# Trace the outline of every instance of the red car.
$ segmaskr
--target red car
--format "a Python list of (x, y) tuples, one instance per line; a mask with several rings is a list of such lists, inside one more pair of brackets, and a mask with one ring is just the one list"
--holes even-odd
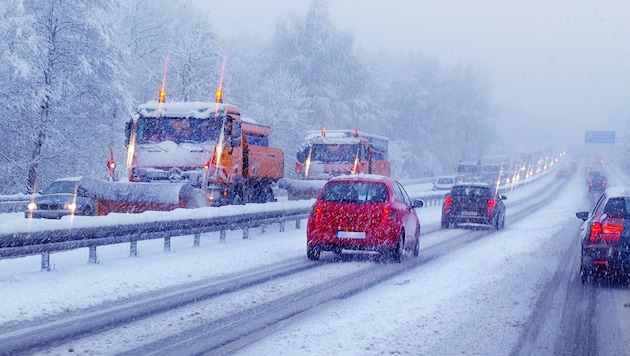
[(321, 251), (332, 251), (340, 254), (343, 249), (373, 251), (389, 255), (397, 262), (400, 262), (405, 249), (411, 250), (414, 256), (418, 256), (419, 248), (420, 222), (414, 208), (423, 207), (423, 201), (417, 200), (411, 201), (403, 186), (392, 178), (378, 175), (360, 174), (341, 176), (331, 179), (325, 184), (312, 208), (307, 225), (307, 258), (318, 261)]

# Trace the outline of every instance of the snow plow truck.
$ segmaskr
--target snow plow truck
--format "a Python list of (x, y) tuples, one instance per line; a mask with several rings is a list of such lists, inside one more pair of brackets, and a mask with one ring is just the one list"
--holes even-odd
[(309, 131), (302, 146), (296, 154), (295, 173), (296, 178), (292, 179), (286, 178), (280, 181), (280, 187), (287, 190), (288, 200), (295, 200), (315, 198), (328, 179), (339, 175), (361, 173), (390, 176), (390, 164), (388, 160), (388, 139), (382, 136), (374, 135), (354, 130), (332, 130), (328, 131), (324, 129), (320, 131)]
[(222, 103), (217, 93), (217, 102), (165, 102), (151, 101), (138, 106), (132, 118), (126, 125), (127, 167), (130, 182), (149, 183), (153, 191), (172, 190), (169, 185), (185, 183), (204, 192), (209, 206), (215, 206), (275, 201), (271, 185), (284, 176), (284, 155), (282, 149), (269, 146), (270, 126), (262, 125), (251, 119), (243, 118), (236, 107)]
[(62, 180), (70, 182), (65, 202), (36, 202), (32, 199), (27, 217), (40, 217), (74, 215), (81, 204), (89, 207), (88, 215), (106, 215), (110, 213), (139, 213), (150, 210), (157, 211), (167, 211), (179, 208), (194, 208), (253, 202), (263, 203), (275, 200), (271, 185), (284, 176), (284, 157), (282, 149), (269, 147), (270, 127), (259, 124), (250, 119), (243, 119), (236, 107), (220, 103), (196, 102), (166, 102), (151, 101), (137, 107), (133, 116), (126, 124), (127, 167), (129, 176), (128, 181), (113, 181), (114, 160), (112, 150), (107, 166), (110, 171), (110, 180), (88, 177), (79, 177)]

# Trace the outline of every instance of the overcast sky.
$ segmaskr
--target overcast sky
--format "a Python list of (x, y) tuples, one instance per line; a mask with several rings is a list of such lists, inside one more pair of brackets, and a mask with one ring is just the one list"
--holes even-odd
[[(536, 0), (520, 1), (486, 0), (471, 1), (467, 0), (329, 0), (329, 13), (338, 30), (353, 32), (356, 46), (368, 51), (420, 52), (439, 59), (446, 67), (457, 63), (471, 64), (487, 73), (492, 85), (495, 102), (499, 108), (503, 127), (530, 128), (547, 126), (552, 132), (540, 136), (553, 137), (560, 128), (583, 139), (583, 130), (616, 130), (619, 137), (630, 121), (630, 20), (630, 0)], [(207, 1), (199, 0), (210, 12), (220, 36), (245, 33), (269, 37), (277, 20), (292, 12), (305, 16), (311, 0), (251, 0)]]

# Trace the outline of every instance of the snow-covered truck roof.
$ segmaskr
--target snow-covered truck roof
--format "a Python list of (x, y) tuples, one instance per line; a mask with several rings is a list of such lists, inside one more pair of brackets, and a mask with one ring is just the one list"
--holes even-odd
[(388, 147), (388, 138), (384, 136), (376, 135), (354, 130), (326, 130), (325, 135), (320, 131), (307, 131), (304, 141), (308, 143), (337, 144), (346, 144), (353, 141), (351, 140), (361, 139), (365, 140), (378, 150), (387, 151)]
[(174, 102), (160, 103), (156, 101), (150, 101), (146, 103), (139, 105), (136, 110), (136, 113), (144, 117), (176, 117), (197, 118), (202, 119), (214, 117), (216, 112), (224, 112), (241, 117), (237, 108), (231, 105), (218, 103), (206, 102)]

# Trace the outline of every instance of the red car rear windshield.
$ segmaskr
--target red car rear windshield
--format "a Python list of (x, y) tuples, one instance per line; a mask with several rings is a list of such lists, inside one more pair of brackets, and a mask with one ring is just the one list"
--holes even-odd
[(373, 182), (330, 182), (324, 186), (321, 196), (321, 200), (327, 202), (358, 203), (382, 203), (388, 201), (388, 191), (386, 185), (384, 184)]

